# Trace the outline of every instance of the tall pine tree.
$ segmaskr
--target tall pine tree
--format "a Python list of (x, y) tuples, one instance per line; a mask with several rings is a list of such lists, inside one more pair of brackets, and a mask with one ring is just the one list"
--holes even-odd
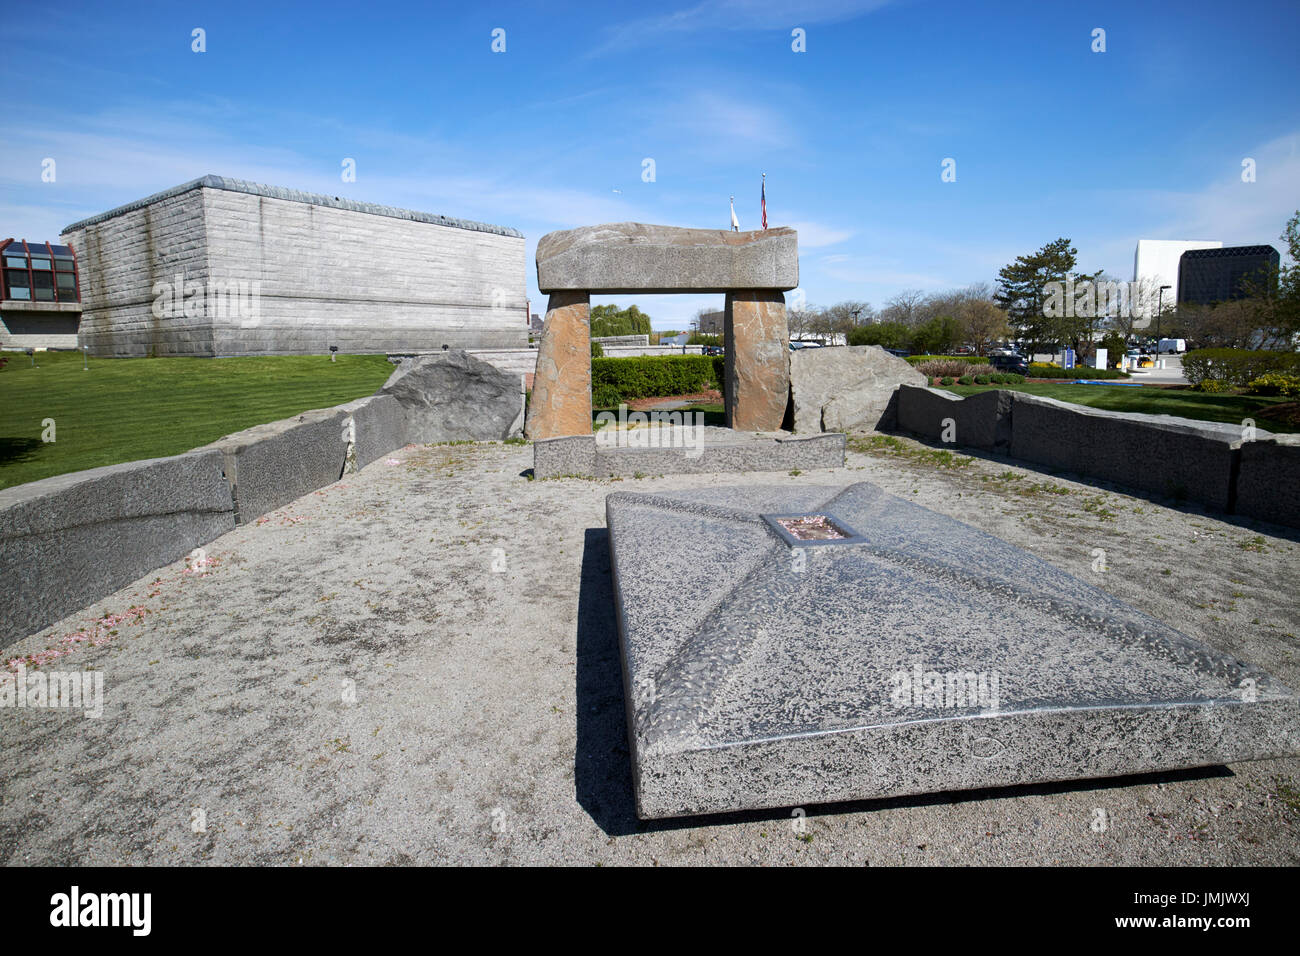
[(1021, 256), (999, 271), (999, 285), (994, 297), (1000, 307), (1007, 312), (1009, 322), (1018, 339), (1029, 342), (1031, 352), (1060, 341), (1072, 341), (1078, 349), (1080, 341), (1096, 323), (1095, 319), (1044, 316), (1045, 288), (1050, 281), (1064, 283), (1071, 278), (1077, 283), (1090, 280), (1097, 274), (1083, 275), (1076, 272), (1077, 252), (1068, 238), (1058, 238), (1028, 256)]

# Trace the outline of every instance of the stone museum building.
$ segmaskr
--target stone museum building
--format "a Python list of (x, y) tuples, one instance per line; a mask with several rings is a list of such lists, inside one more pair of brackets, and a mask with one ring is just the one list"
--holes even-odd
[(529, 330), (524, 237), (515, 229), (209, 175), (68, 226), (62, 233), (64, 247), (75, 251), (80, 279), (80, 342), (93, 356), (220, 356), (325, 353), (333, 346), (344, 352), (398, 352), (442, 349), (527, 347)]

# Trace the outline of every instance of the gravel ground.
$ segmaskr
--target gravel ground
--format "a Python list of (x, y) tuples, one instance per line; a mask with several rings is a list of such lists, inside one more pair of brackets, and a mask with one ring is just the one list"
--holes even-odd
[[(62, 647), (74, 631), (96, 635), (46, 669), (103, 671), (107, 703), (99, 720), (60, 710), (0, 709), (0, 860), (9, 864), (753, 863), (766, 864), (1283, 864), (1300, 862), (1300, 758), (1170, 774), (806, 808), (806, 833), (796, 833), (789, 810), (639, 824), (633, 813), (603, 508), (607, 492), (772, 482), (774, 475), (675, 476), (619, 481), (527, 481), (531, 447), (478, 444), (409, 447), (210, 544), (202, 567), (169, 566), (5, 652), (6, 658)], [(905, 439), (854, 440), (848, 468), (779, 477), (792, 483), (843, 484), (865, 479), (1026, 548), (1223, 650), (1258, 664), (1300, 688), (1299, 535), (1272, 526), (1239, 523), (986, 458), (957, 458)], [(1093, 571), (1097, 547), (1105, 550), (1106, 572)]]

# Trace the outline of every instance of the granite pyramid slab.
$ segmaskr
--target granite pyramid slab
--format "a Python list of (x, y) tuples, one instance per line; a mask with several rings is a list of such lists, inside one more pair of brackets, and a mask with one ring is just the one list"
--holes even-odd
[(615, 493), (606, 502), (638, 814), (654, 818), (1125, 775), (1284, 756), (1300, 753), (1300, 697), (1256, 667), (1218, 652), (1018, 547), (861, 482), (847, 487), (723, 487), (658, 494)]

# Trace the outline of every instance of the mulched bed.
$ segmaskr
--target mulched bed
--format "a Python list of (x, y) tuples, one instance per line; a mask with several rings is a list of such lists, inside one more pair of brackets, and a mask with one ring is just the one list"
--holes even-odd
[(682, 401), (691, 404), (723, 404), (723, 396), (719, 390), (714, 389), (691, 394), (648, 397), (628, 400), (626, 404), (631, 411), (647, 411), (662, 403), (670, 401)]
[(1257, 411), (1255, 417), (1266, 422), (1277, 422), (1300, 428), (1300, 402), (1288, 402), (1279, 404)]

